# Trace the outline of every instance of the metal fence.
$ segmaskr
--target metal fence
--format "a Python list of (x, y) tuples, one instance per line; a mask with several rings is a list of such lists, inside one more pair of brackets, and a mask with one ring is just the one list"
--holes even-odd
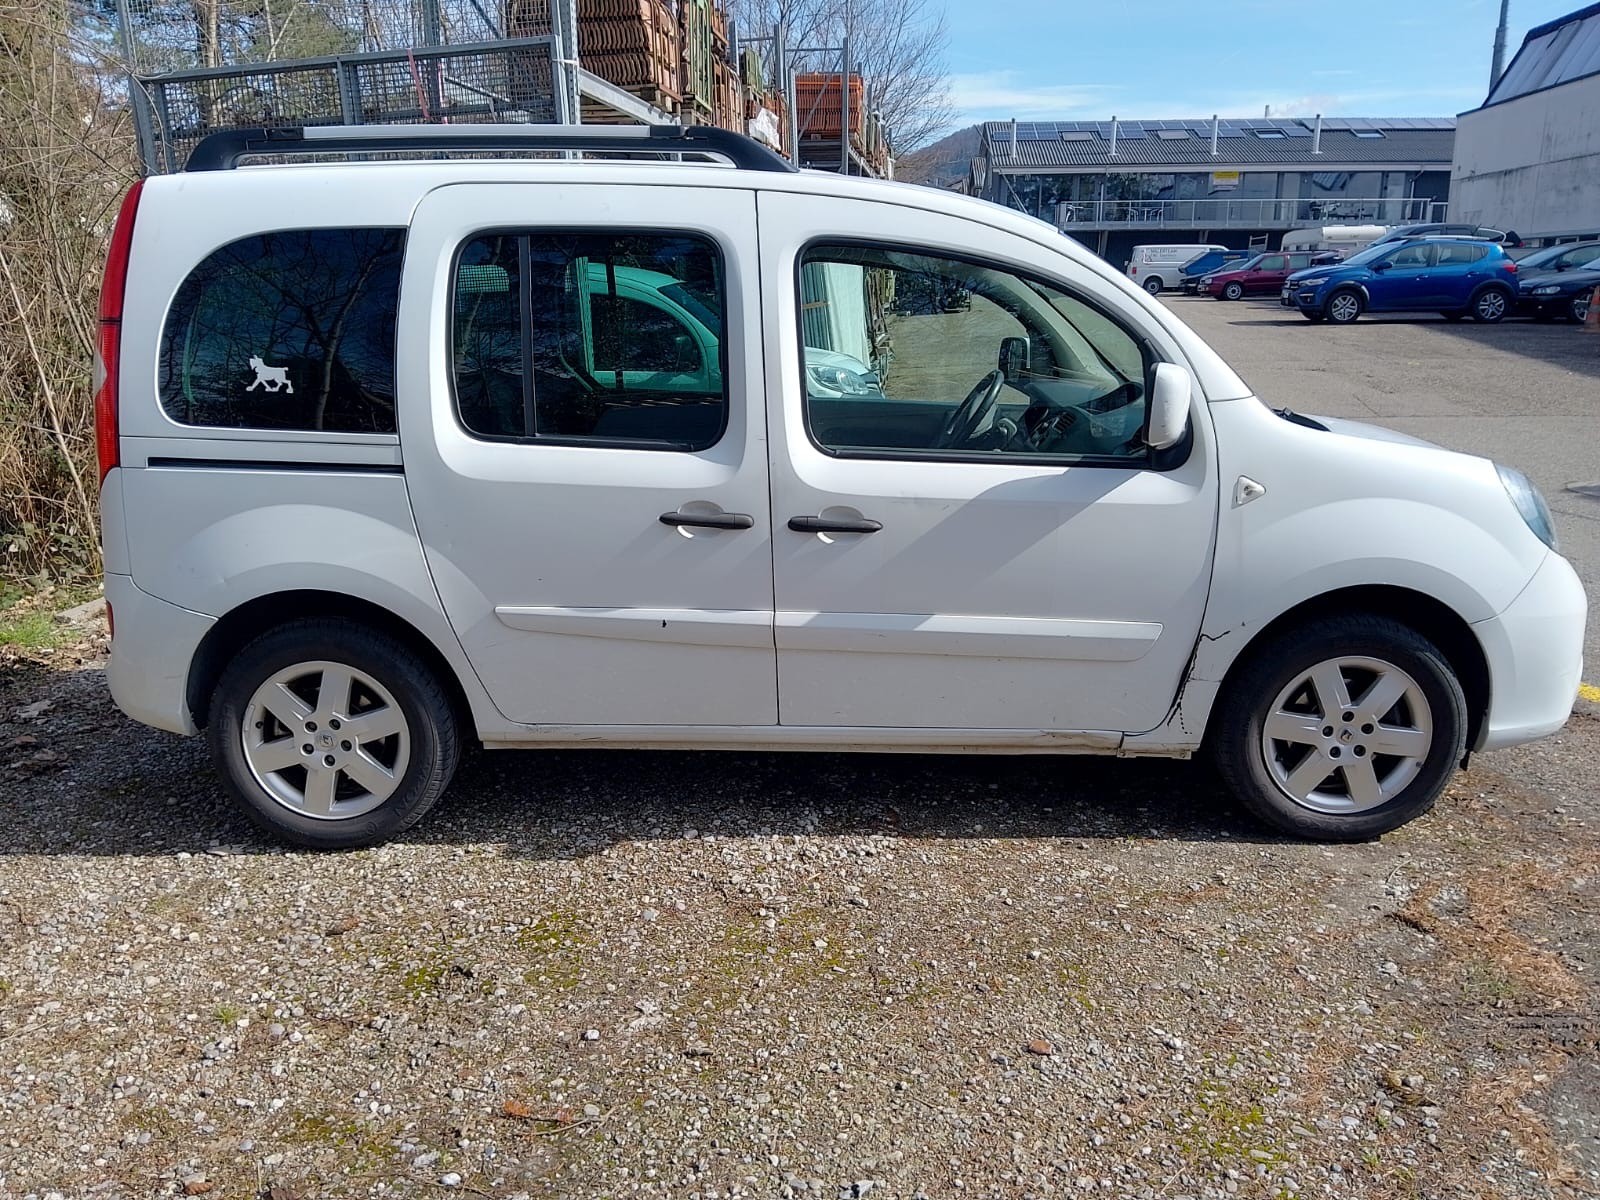
[(486, 122), (547, 123), (566, 121), (565, 90), (554, 86), (558, 60), (555, 38), (547, 36), (464, 46), (344, 55), (334, 57), (175, 72), (138, 81), (139, 103), (136, 113), (146, 168), (154, 173), (181, 169), (194, 145), (208, 132), (233, 127)]
[(1320, 224), (1399, 224), (1445, 220), (1446, 204), (1426, 197), (1351, 198), (1330, 199), (1216, 199), (1155, 201), (1119, 200), (1057, 203), (1055, 217), (1059, 228), (1160, 227), (1195, 229), (1255, 229)]
[(194, 144), (211, 131), (237, 127), (494, 121), (521, 123), (565, 122), (574, 118), (577, 103), (574, 71), (560, 50), (562, 30), (573, 22), (573, 0), (117, 0), (125, 53), (131, 68), (135, 120), (147, 172), (180, 170)]

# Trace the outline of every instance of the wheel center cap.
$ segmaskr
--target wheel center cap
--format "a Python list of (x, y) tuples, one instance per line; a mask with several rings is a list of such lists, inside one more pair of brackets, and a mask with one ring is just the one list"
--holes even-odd
[(1345, 728), (1339, 735), (1340, 742), (1347, 744), (1353, 740), (1353, 734), (1351, 730)]
[(322, 734), (320, 738), (320, 743), (325, 747), (331, 747), (333, 744), (333, 737), (329, 734)]

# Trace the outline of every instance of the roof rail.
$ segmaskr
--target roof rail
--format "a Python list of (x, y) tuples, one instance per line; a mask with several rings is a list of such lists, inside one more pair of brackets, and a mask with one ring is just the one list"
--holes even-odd
[(327, 126), (228, 129), (211, 133), (197, 143), (184, 166), (187, 172), (231, 170), (245, 157), (327, 153), (372, 153), (422, 151), (592, 151), (700, 154), (718, 158), (741, 170), (792, 173), (799, 169), (754, 139), (719, 127), (660, 125), (636, 126), (591, 126), (516, 124), (465, 124), (461, 125)]

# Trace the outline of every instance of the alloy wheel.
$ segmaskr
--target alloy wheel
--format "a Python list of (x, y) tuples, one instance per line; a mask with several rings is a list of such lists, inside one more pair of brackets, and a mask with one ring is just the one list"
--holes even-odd
[(1392, 801), (1420, 774), (1433, 746), (1434, 717), (1420, 685), (1410, 674), (1383, 659), (1351, 656), (1327, 660), (1302, 673), (1277, 695), (1262, 726), (1260, 749), (1270, 776), (1279, 790), (1297, 805), (1318, 813), (1333, 815), (1362, 814)]
[(1475, 314), (1481, 322), (1496, 322), (1503, 318), (1507, 307), (1506, 297), (1501, 291), (1495, 289), (1484, 292), (1478, 299), (1475, 306)]
[(1570, 304), (1570, 315), (1575, 322), (1581, 324), (1586, 323), (1591, 303), (1591, 293), (1585, 292), (1573, 298)]
[(323, 820), (341, 820), (368, 814), (396, 792), (410, 762), (410, 733), (406, 717), (392, 694), (373, 677), (347, 665), (326, 660), (295, 664), (273, 674), (255, 690), (246, 708), (241, 730), (244, 759), (256, 781), (274, 801), (297, 814)]
[(1328, 306), (1330, 318), (1337, 322), (1346, 322), (1353, 321), (1359, 316), (1360, 308), (1360, 303), (1356, 296), (1348, 292), (1337, 293), (1330, 301)]

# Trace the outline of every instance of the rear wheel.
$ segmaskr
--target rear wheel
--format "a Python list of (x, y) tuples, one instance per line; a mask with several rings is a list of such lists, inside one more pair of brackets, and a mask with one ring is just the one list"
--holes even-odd
[(1509, 311), (1511, 300), (1510, 294), (1500, 287), (1487, 287), (1474, 298), (1471, 310), (1474, 320), (1483, 323), (1498, 323), (1503, 320)]
[(1237, 281), (1231, 281), (1224, 286), (1221, 294), (1223, 299), (1232, 301), (1236, 301), (1242, 298), (1244, 294), (1244, 288), (1242, 284)]
[(411, 826), (438, 800), (453, 774), (460, 751), (451, 702), (434, 672), (403, 643), (358, 623), (339, 619), (309, 619), (286, 624), (259, 637), (236, 656), (218, 681), (207, 735), (226, 789), (260, 828), (277, 837), (309, 848), (336, 849), (382, 842)]
[(1152, 276), (1147, 278), (1143, 285), (1144, 289), (1151, 295), (1159, 295), (1163, 289), (1163, 280), (1158, 276)]
[(1336, 291), (1328, 298), (1324, 310), (1325, 316), (1331, 323), (1340, 324), (1352, 323), (1359, 318), (1363, 311), (1364, 306), (1360, 293), (1349, 288)]
[(1432, 643), (1407, 626), (1386, 618), (1356, 614), (1285, 632), (1255, 651), (1233, 677), (1219, 712), (1212, 742), (1219, 769), (1241, 802), (1259, 818), (1289, 834), (1327, 840), (1362, 840), (1393, 830), (1432, 808), (1465, 752), (1467, 717), (1465, 695), (1446, 658)]

